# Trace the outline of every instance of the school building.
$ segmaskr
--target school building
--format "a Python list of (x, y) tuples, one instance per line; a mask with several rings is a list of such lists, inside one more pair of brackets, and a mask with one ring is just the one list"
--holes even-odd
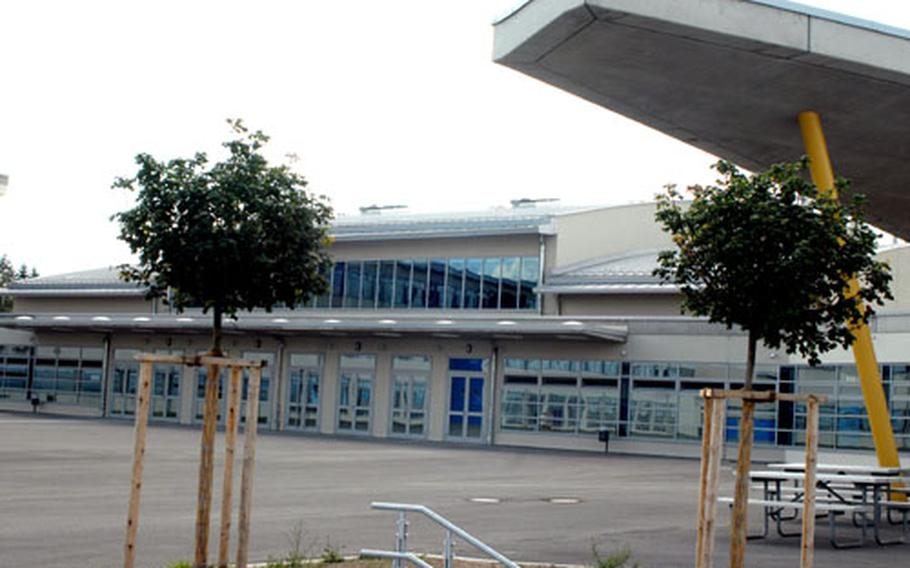
[[(746, 351), (745, 334), (681, 314), (679, 290), (652, 277), (658, 252), (672, 245), (654, 220), (655, 204), (568, 208), (517, 199), (511, 207), (471, 213), (428, 214), (376, 211), (335, 221), (330, 292), (301, 308), (245, 313), (225, 322), (225, 346), (231, 356), (266, 359), (259, 413), (262, 428), (303, 433), (603, 451), (598, 432), (610, 431), (610, 451), (698, 456), (702, 425), (700, 388), (740, 388)], [(143, 288), (120, 281), (114, 268), (35, 278), (15, 283), (1, 293), (14, 297), (14, 312), (0, 315), (0, 409), (36, 412), (132, 419), (139, 366), (132, 357), (142, 351), (192, 355), (209, 348), (211, 316), (195, 309), (177, 313), (160, 300), (147, 300)], [(762, 348), (758, 355), (756, 388), (830, 395), (821, 415), (821, 447), (839, 451), (866, 450), (873, 446), (851, 352), (828, 353), (822, 366), (812, 368), (796, 357)], [(880, 252), (893, 266), (895, 299), (871, 323), (898, 446), (910, 449), (910, 263), (910, 246), (893, 246)], [(185, 424), (200, 423), (206, 377), (202, 367), (155, 366), (151, 420)], [(759, 406), (756, 416), (756, 459), (776, 459), (802, 443), (805, 408), (799, 404), (779, 402)], [(728, 412), (727, 441), (736, 443), (736, 407)]]

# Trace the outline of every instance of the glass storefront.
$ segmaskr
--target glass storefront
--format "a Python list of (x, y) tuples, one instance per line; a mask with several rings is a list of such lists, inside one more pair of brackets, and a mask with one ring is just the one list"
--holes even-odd
[[(676, 362), (637, 362), (588, 359), (512, 358), (503, 358), (497, 424), (500, 431), (590, 436), (607, 429), (617, 437), (697, 442), (702, 436), (703, 402), (698, 393), (704, 388), (741, 389), (743, 365)], [(29, 393), (46, 403), (102, 409), (103, 355), (102, 348), (0, 345), (0, 400), (25, 401)], [(757, 366), (753, 388), (787, 393), (827, 395), (829, 401), (820, 407), (820, 447), (831, 449), (871, 450), (873, 443), (858, 376), (853, 365), (801, 366)], [(389, 421), (381, 427), (393, 436), (426, 437), (430, 426), (431, 360), (428, 356), (392, 356), (389, 390)], [(447, 387), (437, 395), (447, 397), (444, 432), (448, 438), (477, 438), (487, 429), (486, 382), (481, 359), (451, 359)], [(376, 355), (355, 353), (341, 355), (336, 398), (336, 431), (367, 434), (373, 431)], [(289, 358), (283, 427), (290, 430), (319, 431), (325, 354), (291, 353)], [(459, 295), (451, 295), (450, 277), (457, 273), (447, 269), (434, 278), (432, 273), (450, 265), (448, 261), (407, 264), (412, 278), (415, 266), (427, 272), (427, 288), (404, 288), (387, 298), (390, 303), (424, 297), (427, 305), (467, 303), (465, 290), (474, 287), (478, 306), (493, 296), (483, 285), (485, 275), (498, 274), (504, 280), (522, 269), (504, 261), (491, 267), (477, 262), (477, 286), (466, 284), (471, 259), (460, 259), (453, 266), (464, 268), (458, 281)], [(150, 417), (155, 420), (180, 420), (182, 390), (192, 387), (192, 419), (201, 420), (206, 378), (205, 368), (194, 369), (196, 385), (184, 385), (182, 366), (157, 363), (154, 368)], [(783, 447), (800, 446), (804, 441), (806, 407), (800, 403), (780, 401), (755, 407), (755, 441), (758, 445)], [(910, 450), (910, 364), (888, 364), (880, 367), (898, 449)], [(133, 358), (137, 350), (115, 350), (109, 390), (108, 415), (123, 417), (134, 416), (139, 365)], [(269, 360), (263, 374), (259, 405), (261, 425), (271, 424), (271, 401), (274, 385), (274, 353), (244, 352), (243, 357)], [(728, 443), (737, 441), (741, 405), (733, 399), (727, 405), (725, 436)], [(358, 274), (390, 274), (381, 263)], [(219, 414), (223, 416), (225, 371), (221, 374)], [(245, 414), (248, 375), (244, 374), (242, 418)], [(464, 361), (481, 367), (460, 369)], [(502, 299), (501, 281), (497, 292)]]

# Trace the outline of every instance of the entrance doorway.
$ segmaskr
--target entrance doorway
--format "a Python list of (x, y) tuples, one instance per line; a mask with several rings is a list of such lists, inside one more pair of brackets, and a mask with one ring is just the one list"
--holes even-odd
[(484, 359), (452, 358), (449, 363), (449, 397), (447, 431), (447, 437), (467, 441), (482, 441), (486, 432), (484, 413), (486, 394), (486, 383), (484, 375)]

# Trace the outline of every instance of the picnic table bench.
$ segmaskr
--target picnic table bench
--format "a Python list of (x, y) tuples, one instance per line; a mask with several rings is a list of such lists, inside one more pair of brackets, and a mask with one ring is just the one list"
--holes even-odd
[[(816, 513), (828, 519), (830, 544), (835, 548), (849, 548), (862, 546), (869, 540), (867, 531), (871, 529), (875, 542), (882, 546), (903, 543), (906, 536), (910, 503), (892, 498), (895, 493), (907, 493), (906, 489), (894, 485), (906, 483), (909, 479), (901, 476), (904, 469), (824, 464), (818, 466), (814, 491)], [(800, 536), (801, 532), (786, 532), (783, 522), (796, 520), (805, 506), (803, 500), (806, 490), (801, 484), (805, 477), (803, 464), (770, 464), (768, 470), (750, 472), (749, 476), (754, 488), (762, 490), (762, 498), (749, 498), (749, 505), (763, 507), (763, 532), (748, 538), (764, 538), (768, 536), (772, 520), (775, 524), (778, 534), (783, 537)], [(859, 540), (847, 541), (838, 538), (836, 517), (850, 514), (852, 523), (862, 531)], [(899, 539), (885, 540), (880, 529), (885, 521), (901, 527)], [(732, 497), (719, 497), (718, 502), (732, 503)]]

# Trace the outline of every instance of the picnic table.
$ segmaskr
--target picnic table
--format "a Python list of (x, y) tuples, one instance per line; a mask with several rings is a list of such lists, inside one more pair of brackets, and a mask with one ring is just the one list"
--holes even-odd
[[(910, 472), (910, 467), (890, 467), (844, 464), (816, 464), (816, 471), (820, 473), (827, 473), (825, 472), (844, 474), (875, 475), (899, 475), (905, 473)], [(785, 463), (771, 463), (766, 466), (768, 469), (792, 472), (805, 472), (805, 462), (787, 462)]]
[[(910, 481), (901, 468), (883, 468), (875, 466), (846, 466), (831, 464), (819, 464), (816, 474), (815, 512), (828, 518), (830, 544), (837, 549), (864, 546), (868, 540), (868, 529), (872, 531), (875, 542), (882, 546), (905, 542), (910, 503), (892, 500), (893, 493), (907, 491), (894, 487)], [(749, 498), (749, 503), (763, 508), (763, 532), (748, 538), (764, 538), (768, 536), (770, 522), (774, 522), (779, 535), (783, 537), (800, 536), (801, 532), (786, 532), (783, 522), (796, 520), (803, 508), (806, 489), (803, 485), (805, 464), (769, 464), (769, 470), (753, 471), (749, 474), (751, 482), (763, 492), (760, 499)], [(837, 537), (837, 515), (851, 515), (854, 526), (860, 529), (860, 539), (853, 541), (843, 541)], [(885, 540), (881, 530), (885, 522), (901, 527), (900, 538)], [(732, 498), (720, 497), (718, 501), (732, 503)], [(898, 521), (892, 515), (899, 512)]]

